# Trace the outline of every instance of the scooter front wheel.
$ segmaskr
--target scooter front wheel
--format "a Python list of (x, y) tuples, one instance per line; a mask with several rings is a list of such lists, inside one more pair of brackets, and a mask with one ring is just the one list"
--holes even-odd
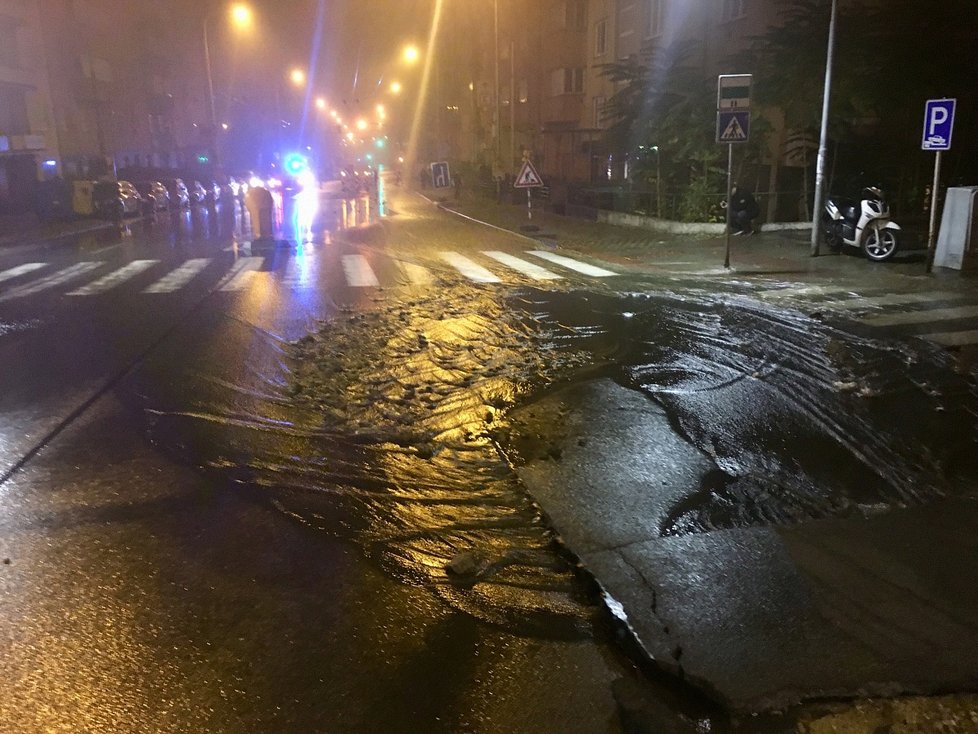
[(891, 258), (896, 252), (898, 248), (898, 239), (895, 230), (889, 229), (870, 229), (865, 235), (863, 246), (863, 250), (868, 259), (877, 262), (882, 262)]

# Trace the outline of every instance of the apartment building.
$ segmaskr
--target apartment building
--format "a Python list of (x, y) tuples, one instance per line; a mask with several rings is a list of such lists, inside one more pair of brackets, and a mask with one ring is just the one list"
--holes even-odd
[(132, 3), (128, 0), (39, 0), (44, 16), (43, 43), (64, 172), (68, 177), (111, 175), (115, 169), (136, 165), (174, 166), (208, 147), (209, 142), (202, 70), (201, 30), (192, 6), (183, 0), (171, 3), (151, 2)]
[(41, 20), (38, 2), (29, 0), (0, 0), (0, 214), (23, 212), (31, 209), (34, 184), (40, 177), (57, 175), (59, 156), (57, 135), (40, 40)]

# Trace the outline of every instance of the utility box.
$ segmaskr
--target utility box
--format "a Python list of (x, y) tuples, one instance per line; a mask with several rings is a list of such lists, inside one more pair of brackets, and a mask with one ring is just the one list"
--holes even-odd
[(250, 217), (253, 240), (270, 240), (274, 237), (273, 226), (274, 201), (271, 194), (265, 187), (249, 187), (245, 195), (245, 205)]
[(934, 266), (962, 270), (978, 269), (978, 209), (976, 209), (976, 195), (978, 195), (978, 186), (970, 187), (953, 187), (948, 189), (935, 251)]
[(91, 216), (95, 214), (94, 193), (95, 181), (81, 180), (72, 182), (72, 208), (75, 214), (83, 216)]

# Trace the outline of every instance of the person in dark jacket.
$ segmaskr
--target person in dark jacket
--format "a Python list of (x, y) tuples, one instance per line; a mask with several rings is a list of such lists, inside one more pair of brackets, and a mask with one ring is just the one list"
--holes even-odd
[(731, 191), (730, 211), (730, 224), (733, 235), (750, 235), (755, 233), (752, 222), (759, 214), (759, 206), (749, 188), (734, 185)]

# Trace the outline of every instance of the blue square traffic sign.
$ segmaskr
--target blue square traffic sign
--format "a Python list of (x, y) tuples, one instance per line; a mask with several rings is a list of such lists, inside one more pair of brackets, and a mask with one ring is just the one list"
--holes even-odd
[(926, 102), (922, 146), (922, 150), (945, 151), (950, 150), (953, 127), (956, 99), (933, 99)]

